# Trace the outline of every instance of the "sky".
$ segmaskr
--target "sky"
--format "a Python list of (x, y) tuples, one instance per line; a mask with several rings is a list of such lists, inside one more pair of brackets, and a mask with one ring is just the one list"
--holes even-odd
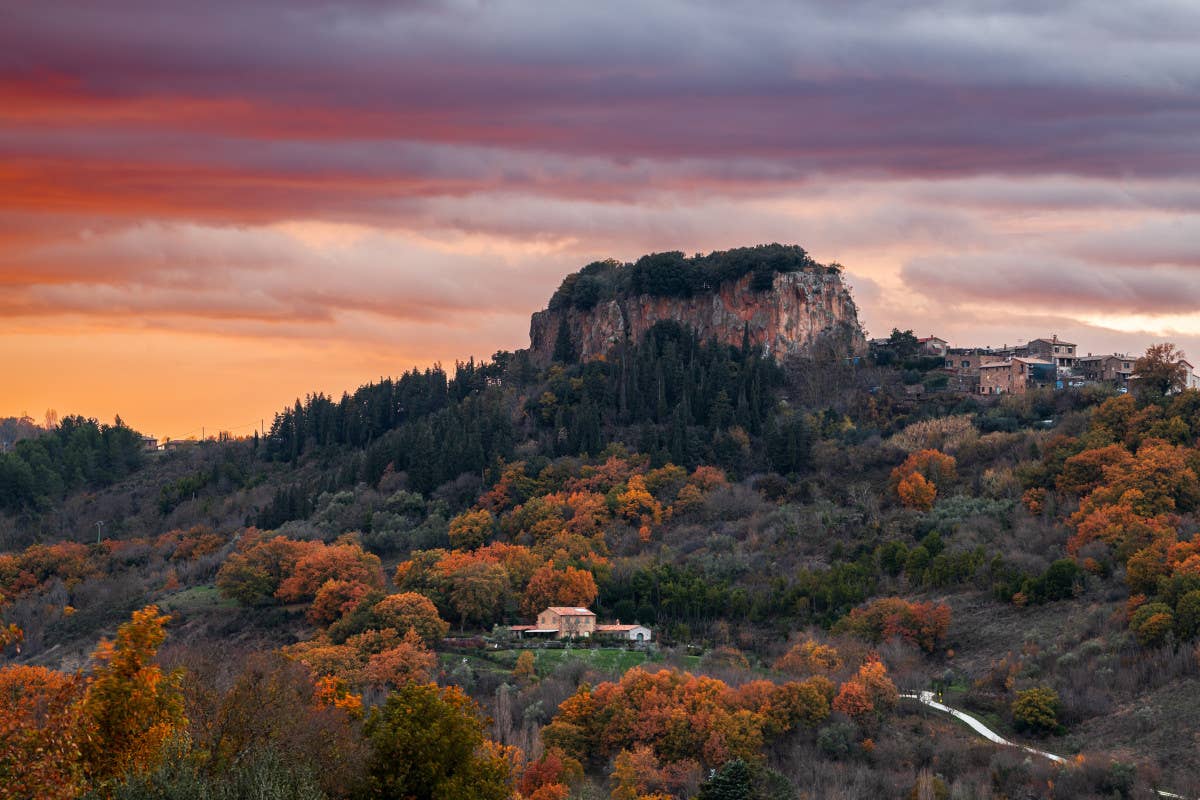
[(675, 249), (690, 253), (775, 241), (800, 244), (818, 261), (844, 263), (870, 335), (908, 328), (962, 345), (998, 345), (1055, 333), (1089, 352), (1137, 351), (1165, 339), (1200, 357), (1200, 6), (1191, 0), (1155, 2), (838, 2), (428, 1), (18, 2), (0, 6), (0, 415), (56, 411), (125, 420), (145, 433), (179, 438), (223, 429), (245, 434), (307, 391), (341, 392), (388, 374), (527, 345), (529, 314), (543, 305), (564, 275), (593, 260)]

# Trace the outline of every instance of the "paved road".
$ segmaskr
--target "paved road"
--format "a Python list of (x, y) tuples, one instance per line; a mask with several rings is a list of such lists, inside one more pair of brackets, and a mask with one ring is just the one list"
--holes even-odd
[[(1066, 764), (1068, 760), (1064, 757), (1007, 740), (972, 716), (934, 700), (934, 695), (932, 691), (922, 691), (918, 693), (902, 693), (898, 695), (903, 699), (915, 700), (926, 706), (948, 714), (964, 723), (981, 736), (999, 745), (1015, 747), (1025, 751), (1048, 759), (1059, 764)], [(1182, 796), (1163, 790), (1155, 790), (1158, 796), (1175, 800), (1188, 800)]]

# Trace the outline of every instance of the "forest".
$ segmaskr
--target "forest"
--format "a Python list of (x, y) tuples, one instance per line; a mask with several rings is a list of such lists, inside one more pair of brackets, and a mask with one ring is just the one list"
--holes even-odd
[[(1148, 381), (1128, 394), (1103, 385), (992, 398), (905, 389), (935, 369), (909, 352), (860, 363), (795, 359), (779, 364), (750, 350), (702, 341), (680, 325), (659, 324), (645, 338), (585, 364), (566, 358), (539, 370), (523, 351), (403, 374), (333, 398), (314, 393), (279, 410), (266, 437), (206, 442), (174, 453), (145, 453), (130, 427), (71, 417), (0, 456), (0, 798), (524, 798), (530, 800), (901, 797), (1124, 798), (1200, 794), (1194, 699), (1200, 687), (1200, 392)], [(639, 622), (655, 631), (648, 648), (597, 640), (526, 643), (508, 632), (550, 606), (589, 606), (601, 619)], [(588, 266), (557, 302), (575, 302), (580, 279), (594, 277), (606, 291), (688, 292), (670, 281), (681, 254), (659, 254), (633, 264)], [(904, 697), (927, 689), (1012, 739), (1066, 757), (1065, 766), (992, 743)], [(695, 258), (688, 271), (716, 282), (746, 275), (741, 260)], [(777, 271), (816, 268), (797, 247), (758, 253)], [(1162, 351), (1148, 352), (1139, 371), (1153, 376)]]

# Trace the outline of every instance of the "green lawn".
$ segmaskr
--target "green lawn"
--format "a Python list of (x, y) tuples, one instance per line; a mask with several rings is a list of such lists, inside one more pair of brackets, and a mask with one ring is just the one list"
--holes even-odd
[[(616, 648), (584, 649), (534, 649), (535, 668), (539, 676), (545, 676), (569, 660), (579, 661), (600, 672), (621, 675), (633, 667), (648, 663), (662, 663), (662, 654)], [(508, 649), (507, 650), (485, 651), (465, 655), (457, 653), (441, 653), (440, 657), (443, 667), (451, 671), (465, 660), (472, 669), (506, 673), (511, 672), (522, 649)], [(685, 668), (694, 669), (699, 665), (699, 656), (687, 656), (683, 658)]]
[(215, 586), (210, 584), (192, 587), (162, 598), (159, 604), (163, 610), (174, 611), (185, 611), (220, 608), (232, 608), (237, 606), (236, 601), (221, 597)]

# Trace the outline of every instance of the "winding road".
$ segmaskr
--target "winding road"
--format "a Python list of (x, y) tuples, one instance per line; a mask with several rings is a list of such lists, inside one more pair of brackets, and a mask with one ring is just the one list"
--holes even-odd
[[(1063, 765), (1069, 763), (1064, 757), (1007, 740), (971, 715), (935, 701), (933, 691), (921, 691), (916, 693), (899, 693), (901, 699), (914, 700), (925, 706), (947, 714), (964, 723), (983, 738), (1002, 746), (1014, 747)], [(1159, 789), (1155, 789), (1158, 796), (1175, 800), (1188, 800), (1184, 796)]]

